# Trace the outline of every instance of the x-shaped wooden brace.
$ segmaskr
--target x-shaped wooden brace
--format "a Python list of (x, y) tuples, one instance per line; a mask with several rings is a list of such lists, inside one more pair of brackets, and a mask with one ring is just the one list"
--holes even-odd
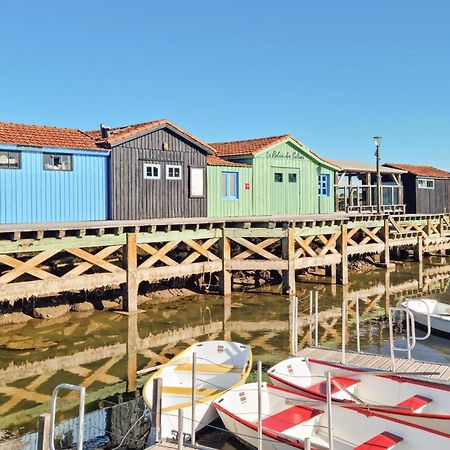
[[(117, 250), (121, 246), (114, 246), (112, 247), (108, 247), (111, 251), (105, 250), (102, 254), (102, 256), (92, 254), (80, 248), (76, 248), (66, 249), (65, 251), (85, 261), (92, 266), (96, 266), (101, 268), (108, 272), (115, 273), (124, 271), (124, 269), (109, 262), (104, 259), (107, 256)], [(86, 269), (81, 271), (83, 272), (88, 269)]]
[(322, 242), (322, 243), (326, 245), (320, 250), (319, 255), (319, 256), (323, 256), (329, 253), (337, 254), (338, 252), (336, 248), (336, 242), (340, 235), (340, 233), (334, 233), (333, 236), (332, 234), (328, 240), (324, 235), (318, 235), (318, 240)]
[(233, 240), (248, 249), (233, 257), (233, 259), (239, 260), (243, 260), (256, 253), (262, 256), (266, 259), (273, 260), (279, 259), (274, 255), (266, 250), (265, 249), (275, 243), (280, 241), (280, 239), (275, 239), (273, 238), (267, 239), (257, 244), (255, 244), (243, 238), (232, 238)]
[(159, 249), (159, 250), (148, 244), (138, 244), (138, 247), (142, 250), (151, 255), (151, 257), (145, 260), (138, 268), (149, 268), (155, 264), (156, 262), (161, 261), (168, 266), (175, 266), (179, 264), (167, 255), (167, 253), (174, 249), (181, 241), (169, 241)]
[(383, 227), (377, 227), (372, 230), (369, 229), (365, 227), (361, 227), (361, 231), (365, 233), (366, 235), (359, 244), (360, 245), (364, 245), (368, 243), (372, 240), (376, 243), (382, 243), (383, 241), (377, 234), (381, 229)]
[(212, 238), (207, 240), (202, 244), (195, 241), (185, 241), (185, 243), (191, 247), (194, 251), (183, 260), (181, 264), (190, 264), (194, 262), (201, 256), (205, 256), (210, 261), (219, 259), (218, 257), (210, 252), (209, 249), (211, 247), (220, 239), (218, 238)]
[(0, 262), (14, 268), (0, 277), (0, 284), (7, 284), (24, 274), (27, 273), (42, 280), (45, 280), (57, 278), (56, 276), (37, 267), (39, 265), (59, 252), (61, 250), (46, 250), (25, 261), (21, 261), (10, 256), (6, 255), (0, 255)]
[(299, 244), (300, 248), (297, 249), (295, 253), (295, 259), (300, 258), (303, 254), (307, 253), (306, 254), (311, 257), (315, 257), (318, 256), (314, 250), (309, 246), (316, 237), (315, 235), (312, 236), (308, 236), (308, 237), (304, 239), (300, 237), (295, 237), (295, 241)]

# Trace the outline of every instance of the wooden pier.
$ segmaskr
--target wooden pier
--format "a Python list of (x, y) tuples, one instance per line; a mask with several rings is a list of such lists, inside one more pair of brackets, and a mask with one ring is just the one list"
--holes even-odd
[[(441, 383), (450, 384), (450, 365), (434, 363), (429, 361), (421, 361), (412, 359), (400, 358), (396, 358), (396, 372), (435, 372), (434, 374), (417, 376), (417, 378), (425, 377), (426, 378), (431, 378)], [(391, 370), (392, 364), (391, 357), (363, 352), (359, 353), (354, 351), (346, 351), (346, 364), (356, 366), (361, 366), (367, 368), (381, 370)], [(299, 356), (319, 359), (331, 362), (342, 362), (342, 353), (340, 349), (331, 349), (319, 347), (308, 347), (303, 349), (299, 352)]]
[(355, 255), (379, 254), (383, 265), (390, 266), (390, 253), (402, 247), (413, 248), (416, 260), (420, 261), (424, 253), (444, 252), (450, 248), (450, 215), (416, 216), (364, 216), (335, 214), (314, 216), (250, 217), (218, 219), (187, 219), (62, 223), (0, 226), (0, 301), (12, 301), (34, 297), (54, 296), (66, 292), (90, 291), (97, 288), (122, 286), (124, 295), (123, 308), (128, 311), (136, 311), (138, 286), (143, 281), (155, 283), (165, 280), (217, 272), (220, 280), (220, 293), (228, 296), (231, 292), (233, 271), (275, 270), (282, 273), (283, 293), (295, 294), (295, 271), (311, 267), (327, 267), (335, 282), (344, 285), (348, 283), (348, 258)]

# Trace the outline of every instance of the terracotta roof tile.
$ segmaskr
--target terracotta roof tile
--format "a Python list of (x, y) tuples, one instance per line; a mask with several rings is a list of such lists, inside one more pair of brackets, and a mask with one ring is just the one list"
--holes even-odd
[(0, 142), (7, 144), (29, 146), (47, 147), (68, 148), (72, 149), (101, 150), (95, 143), (92, 137), (80, 130), (76, 129), (53, 127), (36, 125), (20, 124), (4, 122), (0, 122)]
[(247, 164), (230, 161), (223, 159), (215, 155), (209, 155), (207, 158), (207, 164), (213, 166), (219, 166), (240, 167), (251, 167), (251, 165)]
[(102, 138), (100, 130), (85, 131), (87, 134), (93, 138), (98, 145), (111, 145), (141, 132), (150, 131), (155, 128), (165, 124), (169, 125), (175, 129), (208, 149), (210, 153), (215, 153), (215, 150), (208, 144), (191, 134), (182, 129), (173, 123), (166, 119), (161, 119), (152, 121), (135, 124), (132, 124), (120, 127), (115, 127), (110, 129), (110, 136), (107, 138)]
[(418, 176), (440, 178), (450, 178), (450, 173), (446, 171), (429, 166), (417, 165), (404, 164), (392, 163), (385, 163), (384, 166), (391, 167), (397, 169), (403, 170)]
[(216, 150), (218, 156), (252, 155), (256, 154), (266, 148), (284, 140), (291, 136), (287, 134), (284, 135), (260, 138), (248, 140), (213, 143), (209, 144)]

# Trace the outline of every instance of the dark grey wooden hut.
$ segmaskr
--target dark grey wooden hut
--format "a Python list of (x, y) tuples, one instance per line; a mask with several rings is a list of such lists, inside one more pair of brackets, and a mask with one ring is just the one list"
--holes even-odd
[(387, 163), (383, 165), (390, 167), (406, 171), (402, 176), (402, 180), (404, 189), (404, 201), (406, 205), (406, 213), (417, 214), (440, 214), (450, 212), (450, 173), (446, 171), (429, 166), (422, 166), (405, 164)]
[(156, 121), (116, 128), (101, 126), (99, 132), (88, 132), (96, 138), (97, 145), (111, 149), (110, 168), (110, 219), (115, 220), (125, 220), (163, 218), (203, 217), (207, 215), (207, 201), (206, 156), (215, 153), (210, 146), (166, 120)]

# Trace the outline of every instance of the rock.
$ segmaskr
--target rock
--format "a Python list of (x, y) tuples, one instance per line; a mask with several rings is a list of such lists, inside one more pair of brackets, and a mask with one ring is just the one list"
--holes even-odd
[(9, 313), (0, 315), (0, 325), (6, 325), (24, 323), (30, 320), (32, 318), (31, 317), (21, 312), (16, 312), (12, 313)]
[(84, 312), (91, 311), (95, 309), (93, 304), (89, 302), (83, 302), (79, 303), (76, 303), (71, 306), (70, 310), (74, 312)]
[(101, 303), (103, 309), (106, 310), (118, 309), (121, 306), (119, 302), (107, 300), (102, 300)]
[(70, 305), (57, 305), (59, 306), (45, 307), (38, 307), (34, 309), (33, 313), (33, 317), (43, 319), (53, 318), (57, 318), (62, 316), (68, 313), (70, 309)]

